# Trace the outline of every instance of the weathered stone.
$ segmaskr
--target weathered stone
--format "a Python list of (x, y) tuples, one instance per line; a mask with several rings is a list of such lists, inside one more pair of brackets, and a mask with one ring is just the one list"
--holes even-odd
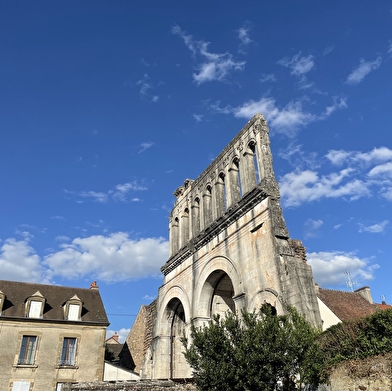
[(197, 179), (193, 181), (188, 179), (175, 192), (176, 201), (170, 216), (170, 258), (161, 269), (164, 276), (164, 284), (159, 290), (151, 345), (145, 354), (141, 370), (141, 378), (164, 379), (188, 378), (193, 375), (182, 354), (183, 348), (180, 340), (183, 335), (188, 336), (191, 323), (201, 326), (210, 320), (214, 314), (224, 315), (226, 311), (234, 311), (242, 308), (257, 309), (265, 302), (270, 303), (280, 314), (284, 313), (286, 304), (294, 306), (311, 322), (316, 325), (321, 324), (311, 267), (306, 264), (306, 252), (301, 242), (290, 239), (280, 204), (279, 189), (273, 170), (267, 123), (262, 115), (256, 114)]

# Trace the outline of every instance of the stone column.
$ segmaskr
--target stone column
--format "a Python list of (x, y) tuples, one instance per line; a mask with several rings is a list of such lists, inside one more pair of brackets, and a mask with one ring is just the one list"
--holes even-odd
[(175, 219), (171, 221), (171, 224), (169, 229), (170, 247), (170, 256), (174, 255), (178, 252), (179, 248), (179, 222), (177, 216)]
[(196, 199), (193, 203), (191, 207), (192, 217), (192, 231), (191, 236), (192, 238), (198, 235), (199, 234), (201, 229), (200, 224), (200, 208), (198, 199)]
[(227, 206), (230, 207), (239, 201), (241, 197), (239, 185), (239, 170), (237, 166), (233, 163), (231, 167), (228, 169), (227, 182), (227, 188), (226, 186), (227, 192), (226, 191), (227, 200)]
[(181, 217), (180, 226), (180, 248), (184, 247), (188, 242), (189, 240), (189, 213), (186, 211), (189, 209), (186, 209)]
[(243, 154), (243, 158), (241, 160), (240, 165), (241, 175), (242, 195), (246, 194), (254, 188), (256, 184), (256, 175), (254, 161), (254, 154), (249, 147)]
[(214, 189), (215, 197), (215, 202), (216, 218), (223, 216), (226, 210), (225, 189), (224, 177), (221, 176), (220, 175), (215, 183)]
[(212, 223), (213, 219), (212, 212), (213, 214), (212, 205), (212, 197), (211, 192), (210, 194), (206, 188), (206, 192), (207, 193), (203, 194), (203, 210), (204, 224), (204, 228), (206, 228)]

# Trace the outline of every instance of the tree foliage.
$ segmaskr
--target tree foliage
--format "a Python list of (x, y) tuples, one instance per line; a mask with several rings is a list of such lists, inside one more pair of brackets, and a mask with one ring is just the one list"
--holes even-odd
[(185, 356), (192, 369), (195, 381), (199, 389), (203, 391), (261, 390), (265, 391), (274, 390), (279, 380), (284, 382), (285, 388), (296, 375), (300, 380), (315, 384), (319, 383), (322, 366), (322, 358), (316, 340), (321, 331), (311, 326), (294, 308), (287, 308), (287, 315), (274, 315), (269, 305), (264, 305), (259, 313), (243, 311), (239, 314), (227, 313), (225, 318), (216, 316), (206, 326), (199, 328), (192, 325), (190, 342), (184, 336)]

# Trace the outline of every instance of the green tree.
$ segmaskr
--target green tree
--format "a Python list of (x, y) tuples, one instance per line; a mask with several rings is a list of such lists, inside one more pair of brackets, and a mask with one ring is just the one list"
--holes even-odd
[(283, 381), (284, 389), (289, 390), (295, 375), (302, 382), (317, 384), (321, 381), (322, 358), (316, 340), (321, 331), (311, 326), (294, 308), (288, 307), (286, 315), (275, 315), (272, 307), (267, 304), (262, 307), (259, 313), (242, 310), (240, 315), (230, 312), (223, 318), (216, 316), (206, 326), (199, 328), (192, 325), (190, 341), (184, 337), (185, 357), (193, 370), (193, 374), (196, 384), (201, 391), (233, 391), (254, 390), (267, 391), (274, 390), (279, 380)]

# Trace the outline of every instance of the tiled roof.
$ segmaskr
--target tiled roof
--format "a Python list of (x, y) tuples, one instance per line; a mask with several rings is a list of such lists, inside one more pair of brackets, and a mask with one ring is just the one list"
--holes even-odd
[(377, 310), (377, 306), (367, 301), (359, 292), (349, 292), (341, 291), (319, 288), (318, 297), (340, 320), (349, 320), (367, 316), (372, 314)]
[(392, 305), (389, 305), (383, 302), (384, 303), (375, 303), (375, 304), (379, 309), (383, 310), (392, 309)]
[(0, 280), (0, 291), (5, 295), (5, 299), (0, 318), (5, 319), (9, 317), (25, 318), (25, 307), (26, 299), (34, 295), (39, 291), (46, 300), (43, 312), (43, 318), (37, 320), (64, 321), (64, 304), (76, 295), (82, 302), (81, 322), (85, 322), (100, 323), (105, 326), (109, 325), (108, 319), (98, 289), (88, 289), (30, 283), (19, 282)]

